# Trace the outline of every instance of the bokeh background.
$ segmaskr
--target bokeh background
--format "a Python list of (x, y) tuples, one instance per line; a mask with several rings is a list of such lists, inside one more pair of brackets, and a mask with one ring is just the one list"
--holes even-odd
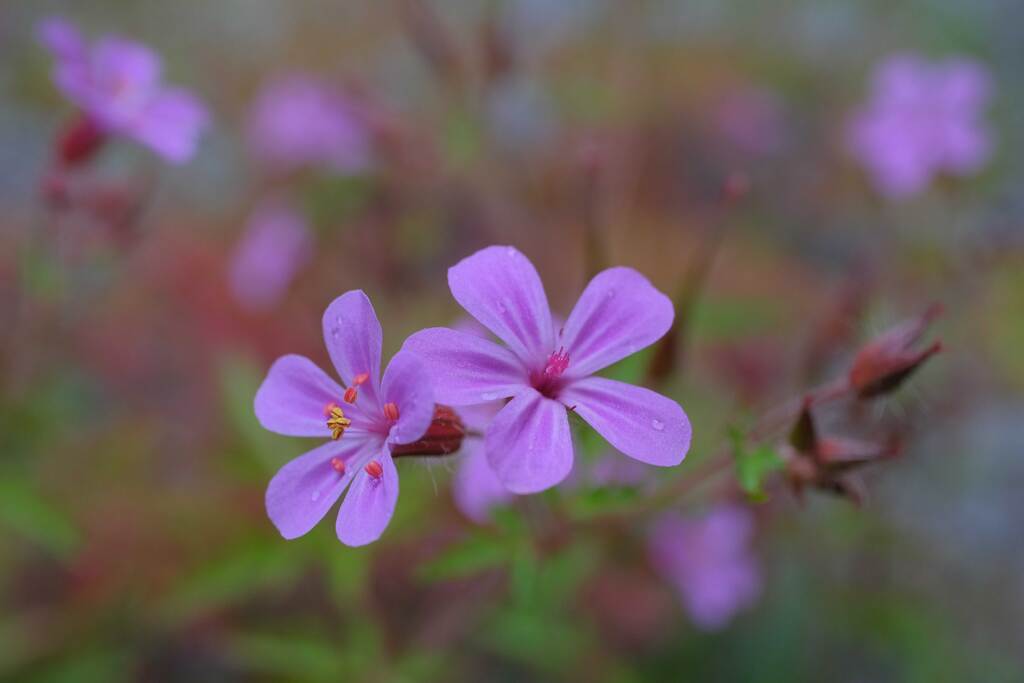
[[(0, 678), (13, 681), (430, 680), (1024, 681), (1024, 397), (1024, 270), (1021, 5), (1014, 0), (871, 2), (828, 0), (496, 0), (488, 2), (36, 1), (0, 5), (0, 615)], [(281, 353), (302, 352), (328, 368), (318, 322), (325, 305), (346, 289), (365, 289), (383, 321), (387, 356), (414, 330), (460, 319), (445, 284), (445, 268), (484, 245), (514, 244), (535, 261), (555, 309), (565, 315), (586, 282), (588, 230), (599, 235), (605, 260), (643, 270), (663, 291), (674, 292), (721, 233), (713, 265), (690, 315), (684, 359), (665, 390), (685, 406), (696, 430), (692, 453), (670, 478), (685, 478), (739, 425), (842, 368), (861, 342), (938, 301), (947, 309), (933, 334), (946, 348), (901, 393), (866, 407), (865, 423), (898, 427), (906, 440), (902, 457), (867, 471), (864, 505), (813, 492), (801, 503), (780, 486), (754, 507), (763, 587), (758, 601), (717, 632), (700, 630), (645, 556), (645, 519), (614, 520), (622, 494), (578, 487), (531, 498), (483, 528), (467, 520), (451, 502), (452, 462), (402, 459), (398, 513), (382, 540), (361, 550), (341, 546), (327, 522), (302, 539), (284, 542), (264, 514), (263, 491), (274, 471), (309, 445), (263, 432), (252, 414), (252, 397), (268, 365)], [(113, 31), (146, 42), (164, 57), (167, 77), (205, 100), (213, 119), (192, 162), (172, 167), (128, 142), (113, 143), (87, 168), (82, 192), (95, 199), (86, 209), (55, 211), (42, 196), (56, 135), (74, 113), (49, 82), (50, 56), (34, 41), (34, 25), (58, 12), (94, 36)], [(983, 117), (995, 143), (990, 161), (969, 177), (939, 177), (910, 198), (885, 197), (844, 145), (847, 118), (869, 96), (871, 71), (890, 53), (977, 58), (991, 74), (995, 94)], [(245, 124), (262, 86), (277, 73), (314, 73), (348, 94), (371, 123), (369, 160), (358, 168), (272, 172), (253, 155)], [(311, 234), (311, 250), (280, 297), (255, 311), (230, 275), (249, 216), (263, 201), (284, 196), (299, 209)], [(723, 202), (722, 186), (739, 172), (750, 181), (743, 201)], [(674, 504), (685, 513), (708, 505), (709, 486)]]

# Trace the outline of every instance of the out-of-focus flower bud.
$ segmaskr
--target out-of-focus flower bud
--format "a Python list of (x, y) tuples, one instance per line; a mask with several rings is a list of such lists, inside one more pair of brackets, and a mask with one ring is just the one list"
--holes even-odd
[(849, 374), (850, 385), (860, 399), (870, 399), (891, 392), (897, 388), (930, 357), (942, 350), (942, 343), (937, 341), (922, 349), (912, 348), (923, 334), (932, 320), (942, 313), (942, 306), (935, 304), (917, 317), (899, 323), (863, 347), (855, 358)]
[(896, 456), (900, 451), (900, 443), (894, 439), (882, 444), (847, 438), (822, 435), (811, 410), (812, 400), (806, 397), (798, 418), (789, 436), (789, 444), (782, 451), (786, 461), (786, 475), (791, 488), (797, 496), (801, 496), (804, 488), (810, 487), (840, 495), (859, 505), (863, 497), (863, 485), (852, 472), (867, 464)]
[(83, 163), (91, 159), (102, 146), (107, 136), (95, 120), (86, 115), (80, 115), (62, 130), (57, 140), (57, 155), (61, 164), (69, 167)]
[(443, 456), (457, 452), (461, 447), (466, 431), (461, 419), (453, 409), (444, 405), (436, 405), (434, 417), (429, 428), (422, 438), (414, 442), (406, 444), (392, 444), (391, 451), (393, 457), (408, 456)]

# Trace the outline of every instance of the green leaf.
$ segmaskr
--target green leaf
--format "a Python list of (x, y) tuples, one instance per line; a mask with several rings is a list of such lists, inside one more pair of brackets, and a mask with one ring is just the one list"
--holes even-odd
[(639, 492), (635, 487), (623, 486), (605, 486), (583, 491), (571, 499), (569, 503), (569, 511), (574, 519), (586, 519), (616, 511), (628, 508), (639, 499)]
[(67, 516), (20, 480), (12, 480), (0, 484), (0, 522), (28, 538), (58, 556), (65, 557), (73, 552), (79, 541), (79, 533)]
[(443, 580), (463, 577), (506, 564), (511, 560), (516, 544), (506, 537), (490, 534), (476, 534), (442, 551), (440, 555), (421, 567), (419, 573), (422, 578), (429, 581)]
[(764, 489), (764, 483), (768, 476), (784, 467), (784, 462), (772, 447), (766, 444), (760, 444), (751, 449), (746, 444), (743, 435), (736, 430), (731, 430), (730, 435), (734, 446), (733, 451), (735, 462), (737, 480), (742, 490), (754, 501), (761, 502), (767, 499)]
[(283, 583), (301, 571), (303, 564), (303, 556), (292, 548), (275, 540), (271, 543), (251, 543), (238, 546), (219, 558), (203, 563), (166, 596), (164, 611), (169, 618), (186, 618), (191, 615), (215, 609), (251, 594), (260, 588)]
[(357, 674), (368, 664), (372, 662), (372, 653), (353, 647), (346, 647), (346, 643), (326, 640), (310, 633), (291, 632), (286, 635), (274, 634), (236, 634), (228, 637), (224, 645), (226, 652), (252, 674), (263, 674), (274, 680), (337, 681), (350, 677), (363, 678)]

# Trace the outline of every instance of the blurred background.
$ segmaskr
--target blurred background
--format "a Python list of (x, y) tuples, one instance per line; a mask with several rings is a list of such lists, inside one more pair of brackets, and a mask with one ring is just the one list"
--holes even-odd
[[(1014, 0), (859, 2), (852, 0), (539, 0), (354, 2), (234, 0), (206, 3), (34, 1), (0, 5), (0, 679), (15, 681), (420, 681), (724, 681), (1024, 681), (1024, 501), (1024, 299), (1022, 7)], [(555, 311), (566, 316), (596, 264), (632, 265), (676, 299), (684, 324), (675, 363), (658, 388), (682, 403), (694, 424), (694, 447), (681, 467), (626, 480), (587, 476), (606, 455), (583, 433), (572, 485), (511, 504), (477, 525), (452, 500), (457, 458), (399, 460), (402, 492), (394, 520), (380, 542), (356, 550), (339, 544), (328, 521), (298, 541), (284, 541), (266, 517), (262, 497), (271, 475), (312, 444), (266, 433), (252, 414), (252, 397), (273, 359), (299, 352), (330, 368), (319, 330), (323, 308), (344, 290), (365, 289), (384, 324), (386, 357), (421, 327), (458, 323), (462, 314), (446, 289), (445, 270), (488, 244), (514, 244), (536, 263)], [(723, 622), (708, 627), (649, 551), (653, 515), (634, 513), (648, 486), (684, 481), (756, 416), (844, 370), (865, 340), (940, 301), (946, 309), (930, 336), (945, 347), (896, 395), (820, 417), (839, 432), (877, 441), (899, 433), (901, 456), (864, 470), (862, 505), (814, 490), (795, 497), (777, 476), (740, 497), (756, 528), (745, 551), (760, 588)], [(51, 83), (52, 56), (34, 37), (38, 21), (58, 13), (91, 39), (113, 32), (145, 43), (162, 56), (164, 77), (204, 101), (210, 118), (191, 161), (173, 165), (128, 140), (115, 139), (68, 175), (54, 176), (55, 149), (75, 110)], [(721, 499), (740, 500), (728, 472), (666, 503), (675, 514), (697, 520)], [(904, 87), (885, 80), (893, 54), (919, 65)], [(615, 372), (641, 381), (650, 352)], [(968, 80), (945, 83), (942, 69), (968, 63)]]

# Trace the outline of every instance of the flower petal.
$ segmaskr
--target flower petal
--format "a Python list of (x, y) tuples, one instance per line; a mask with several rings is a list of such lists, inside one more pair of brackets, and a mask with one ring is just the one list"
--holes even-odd
[(560, 400), (569, 406), (617, 449), (626, 455), (651, 465), (674, 466), (682, 462), (689, 448), (691, 437), (691, 426), (688, 418), (678, 403), (653, 391), (621, 382), (598, 377), (591, 377), (571, 384), (560, 392)]
[[(268, 516), (285, 538), (292, 539), (304, 535), (318, 523), (337, 500), (358, 469), (360, 460), (365, 459), (367, 452), (379, 447), (379, 441), (375, 440), (345, 438), (338, 441), (330, 441), (294, 459), (281, 468), (269, 483), (265, 498)], [(350, 465), (342, 475), (332, 467), (331, 459), (338, 457)]]
[(40, 21), (36, 28), (36, 35), (38, 42), (48, 50), (57, 58), (61, 60), (80, 61), (85, 59), (86, 51), (86, 42), (77, 27), (65, 18), (58, 16), (51, 16)]
[(335, 299), (327, 308), (323, 317), (323, 328), (325, 343), (332, 361), (342, 381), (348, 386), (352, 386), (355, 377), (366, 372), (370, 378), (359, 386), (359, 397), (357, 401), (367, 413), (378, 413), (380, 406), (377, 395), (380, 384), (380, 371), (382, 344), (382, 330), (370, 300), (362, 290), (352, 290)]
[(147, 146), (170, 163), (181, 164), (191, 159), (196, 150), (200, 134), (209, 122), (209, 115), (204, 105), (191, 93), (183, 89), (175, 88), (167, 88), (154, 97), (126, 132), (138, 141)]
[(564, 326), (559, 342), (569, 355), (568, 377), (583, 378), (648, 346), (664, 335), (670, 329), (674, 316), (674, 309), (670, 299), (651, 285), (645, 277), (631, 268), (615, 267), (601, 272), (592, 279), (579, 299)]
[(344, 391), (340, 386), (310, 360), (299, 355), (286, 355), (275, 361), (255, 396), (254, 406), (255, 414), (263, 427), (274, 432), (291, 436), (329, 436), (324, 409), (329, 403), (341, 401)]
[(566, 408), (532, 389), (526, 389), (510, 401), (495, 417), (486, 433), (485, 446), (488, 462), (503, 485), (513, 493), (535, 493), (556, 485), (568, 475), (572, 467), (573, 449)]
[(381, 391), (384, 403), (393, 402), (398, 409), (399, 418), (390, 430), (388, 442), (401, 444), (409, 443), (418, 439), (426, 432), (430, 425), (434, 414), (434, 396), (429, 374), (421, 360), (413, 352), (400, 352), (393, 357), (384, 373)]
[(464, 443), (462, 449), (464, 453), (461, 464), (452, 481), (452, 494), (456, 506), (467, 518), (479, 524), (488, 523), (492, 509), (510, 501), (515, 495), (504, 487), (493, 471), (485, 455), (483, 443), (478, 439), (467, 439)]
[(429, 328), (415, 333), (406, 340), (403, 349), (414, 353), (423, 360), (433, 382), (435, 398), (439, 402), (456, 406), (474, 404), (512, 396), (527, 384), (527, 372), (520, 360), (508, 350), (493, 342), (475, 335), (444, 328)]
[(542, 364), (552, 350), (553, 340), (550, 308), (540, 279), (531, 262), (515, 248), (506, 246), (493, 246), (481, 250), (459, 262), (448, 271), (449, 287), (454, 297), (463, 308), (507, 344), (512, 351), (528, 366)]
[(397, 472), (389, 451), (386, 445), (373, 459), (381, 465), (382, 473), (380, 477), (373, 477), (362, 468), (358, 471), (352, 486), (341, 505), (336, 525), (337, 537), (345, 544), (351, 546), (362, 546), (377, 540), (386, 528), (393, 514), (399, 493), (399, 485)]

